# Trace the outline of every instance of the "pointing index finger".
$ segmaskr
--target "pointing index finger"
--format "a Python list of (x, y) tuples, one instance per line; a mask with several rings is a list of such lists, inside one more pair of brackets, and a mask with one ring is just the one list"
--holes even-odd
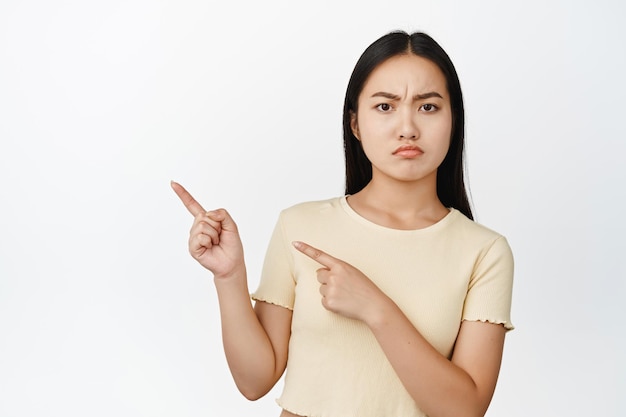
[(337, 263), (337, 259), (326, 253), (320, 250), (302, 242), (298, 241), (291, 242), (295, 248), (315, 261), (327, 268), (330, 268)]
[(174, 191), (183, 203), (188, 210), (194, 217), (201, 213), (207, 212), (204, 209), (191, 195), (183, 186), (171, 180), (171, 186)]

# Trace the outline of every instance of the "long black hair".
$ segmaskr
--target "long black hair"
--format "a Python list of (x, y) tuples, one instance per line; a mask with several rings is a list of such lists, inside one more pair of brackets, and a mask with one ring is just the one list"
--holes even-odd
[(346, 174), (346, 195), (355, 194), (366, 186), (372, 178), (372, 167), (363, 150), (361, 144), (353, 134), (351, 126), (351, 116), (358, 111), (358, 99), (368, 77), (377, 66), (393, 56), (412, 54), (428, 59), (438, 66), (445, 78), (451, 103), (452, 123), (450, 146), (447, 154), (437, 171), (437, 196), (446, 207), (456, 208), (469, 218), (473, 219), (472, 213), (464, 181), (464, 166), (463, 162), (464, 146), (464, 132), (465, 128), (463, 99), (459, 79), (453, 64), (448, 55), (435, 40), (425, 33), (419, 32), (409, 34), (403, 31), (394, 31), (383, 36), (370, 45), (363, 53), (356, 64), (348, 84), (345, 98), (343, 114), (343, 128)]

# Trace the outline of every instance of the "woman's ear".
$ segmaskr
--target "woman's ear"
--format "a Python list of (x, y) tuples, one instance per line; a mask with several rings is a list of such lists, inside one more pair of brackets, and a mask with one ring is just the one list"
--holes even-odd
[(354, 136), (360, 141), (360, 135), (358, 127), (357, 116), (356, 112), (351, 111), (350, 114), (350, 124), (351, 130)]

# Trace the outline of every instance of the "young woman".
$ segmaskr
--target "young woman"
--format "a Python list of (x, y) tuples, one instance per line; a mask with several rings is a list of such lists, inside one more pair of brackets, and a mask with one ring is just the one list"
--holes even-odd
[(268, 248), (260, 285), (250, 301), (242, 248), (235, 223), (224, 209), (206, 212), (180, 184), (171, 185), (195, 218), (188, 241), (191, 255), (213, 273), (220, 306), (224, 346), (230, 370), (240, 391), (249, 399), (259, 399), (273, 387), (287, 368), (284, 390), (277, 403), (283, 408), (281, 416), (335, 417), (484, 416), (493, 395), (500, 366), (505, 332), (513, 328), (509, 320), (514, 259), (504, 237), (473, 222), (463, 178), (464, 110), (460, 86), (454, 66), (442, 48), (425, 33), (392, 32), (370, 44), (357, 63), (348, 86), (344, 109), (344, 138), (347, 180), (346, 195), (324, 201), (303, 203), (282, 211)]

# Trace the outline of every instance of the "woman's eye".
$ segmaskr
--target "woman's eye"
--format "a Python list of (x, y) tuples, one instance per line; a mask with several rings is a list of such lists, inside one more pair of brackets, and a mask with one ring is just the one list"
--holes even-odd
[(421, 106), (421, 109), (426, 112), (433, 112), (437, 110), (437, 108), (436, 106), (432, 104), (426, 103)]
[(391, 110), (391, 105), (387, 103), (382, 103), (377, 106), (377, 109), (381, 111), (386, 112), (390, 110)]

